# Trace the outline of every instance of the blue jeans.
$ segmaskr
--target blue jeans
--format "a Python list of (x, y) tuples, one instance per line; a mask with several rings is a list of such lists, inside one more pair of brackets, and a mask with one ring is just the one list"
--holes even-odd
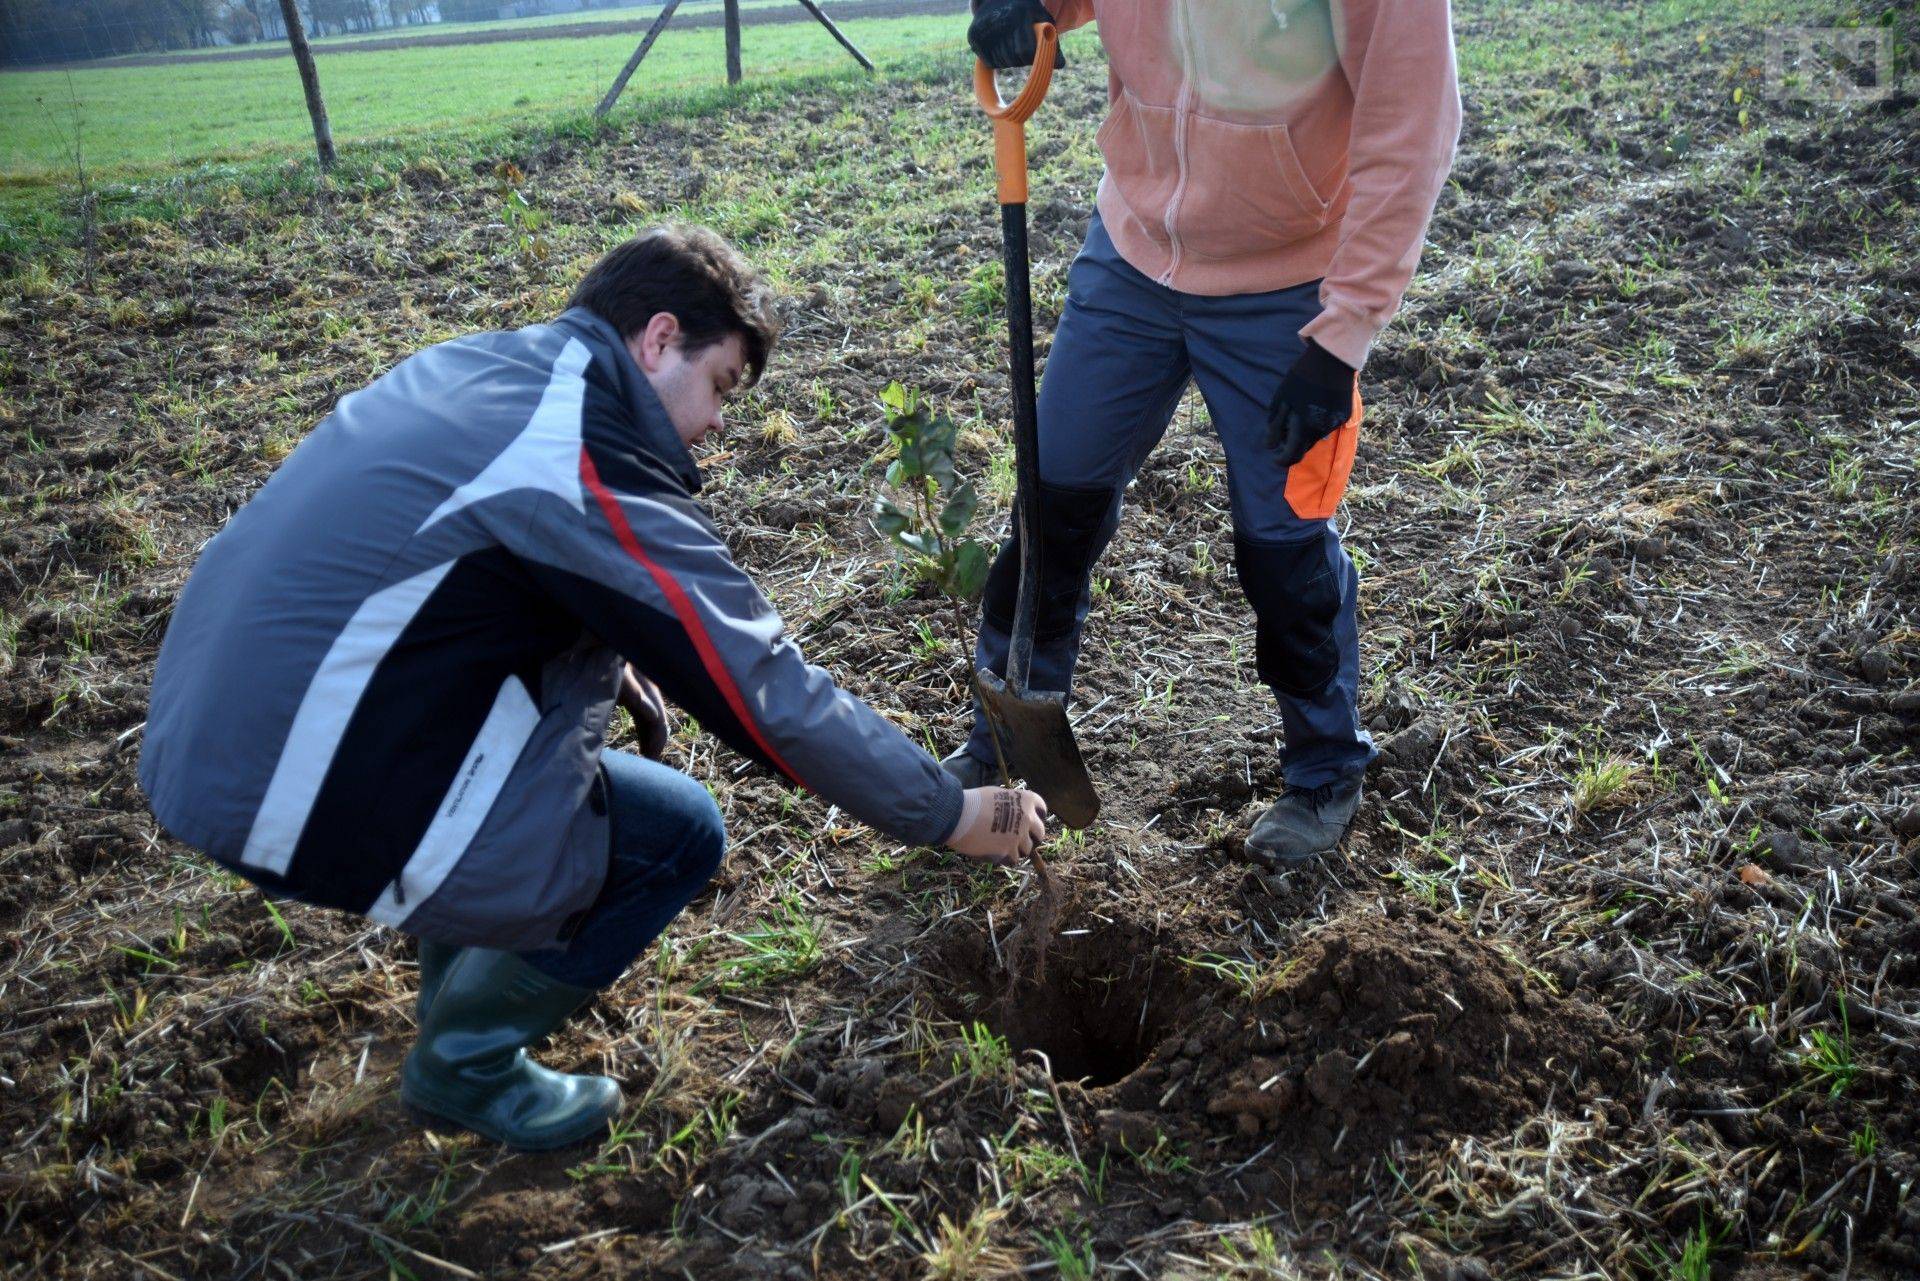
[[(1280, 465), (1266, 442), (1267, 406), (1304, 346), (1298, 330), (1320, 312), (1317, 281), (1277, 291), (1216, 297), (1184, 294), (1151, 281), (1120, 257), (1097, 214), (1069, 275), (1067, 298), (1038, 396), (1041, 584), (1030, 686), (1040, 690), (1069, 690), (1088, 608), (1092, 566), (1118, 527), (1125, 490), (1163, 435), (1190, 379), (1198, 384), (1224, 448), (1238, 576), (1256, 616), (1256, 672), (1278, 699), (1285, 734), (1283, 774), (1291, 787), (1308, 788), (1357, 774), (1379, 753), (1358, 719), (1357, 573), (1330, 518), (1350, 466), (1358, 418), (1293, 470)], [(988, 578), (976, 659), (979, 667), (1004, 675), (1019, 568), (1017, 536), (1006, 540)], [(977, 705), (967, 752), (986, 762), (994, 759), (990, 733)]]
[(614, 982), (710, 880), (720, 862), (727, 843), (722, 815), (703, 784), (664, 764), (628, 753), (604, 751), (601, 758), (611, 828), (608, 875), (601, 891), (566, 946), (523, 953), (521, 959), (553, 979), (581, 988), (602, 988)]

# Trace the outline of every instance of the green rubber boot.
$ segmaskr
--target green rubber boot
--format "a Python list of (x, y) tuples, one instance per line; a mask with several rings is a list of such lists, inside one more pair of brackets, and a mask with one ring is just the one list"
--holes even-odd
[(428, 1010), (448, 967), (463, 949), (455, 946), (438, 943), (422, 938), (417, 940), (417, 960), (419, 971), (419, 986), (416, 1007), (416, 1027), (424, 1026)]
[(403, 1065), (401, 1096), (407, 1106), (462, 1126), (518, 1150), (543, 1151), (578, 1142), (600, 1132), (621, 1110), (623, 1097), (611, 1078), (561, 1074), (541, 1067), (528, 1059), (524, 1048), (551, 1032), (593, 995), (592, 991), (554, 981), (509, 952), (471, 947), (460, 951), (446, 969), (428, 1004), (416, 1044)]

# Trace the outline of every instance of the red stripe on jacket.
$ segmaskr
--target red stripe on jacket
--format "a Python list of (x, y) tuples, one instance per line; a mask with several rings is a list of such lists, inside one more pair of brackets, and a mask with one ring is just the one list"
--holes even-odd
[(666, 598), (693, 643), (708, 676), (751, 739), (780, 771), (797, 783), (803, 783), (797, 773), (775, 751), (748, 712), (745, 701), (724, 664), (691, 599), (677, 581), (644, 551), (612, 492), (602, 482), (586, 448), (582, 447), (580, 458), (581, 479), (598, 502), (622, 548), (647, 571)]

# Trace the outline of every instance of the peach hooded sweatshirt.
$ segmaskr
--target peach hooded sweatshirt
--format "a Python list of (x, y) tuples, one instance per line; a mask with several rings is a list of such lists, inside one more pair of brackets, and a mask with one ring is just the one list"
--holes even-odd
[(1361, 367), (1374, 338), (1397, 310), (1417, 264), (1430, 215), (1451, 167), (1461, 119), (1448, 0), (1044, 0), (1063, 30), (1096, 20), (1110, 64), (1110, 110), (1097, 135), (1106, 165), (1097, 205), (1117, 249), (1138, 271), (1174, 289), (1203, 296), (1263, 292), (1322, 278), (1321, 312), (1300, 331), (1351, 367)]

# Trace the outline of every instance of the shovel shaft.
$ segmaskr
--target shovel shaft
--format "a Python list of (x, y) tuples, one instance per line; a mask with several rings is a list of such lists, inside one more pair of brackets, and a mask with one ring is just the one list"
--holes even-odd
[(1038, 110), (1049, 88), (1058, 44), (1058, 29), (1050, 22), (1035, 23), (1035, 58), (1025, 83), (1011, 103), (1001, 98), (993, 67), (976, 61), (974, 87), (979, 105), (993, 122), (998, 193), (1002, 214), (1005, 291), (1010, 347), (1010, 378), (1014, 417), (1017, 492), (1015, 507), (1015, 524), (1021, 547), (1021, 568), (1006, 681), (1017, 694), (1025, 694), (1031, 665), (1040, 565), (1036, 523), (1038, 449), (1026, 211), (1028, 188), (1024, 124)]
[(1019, 583), (1006, 676), (1009, 686), (1018, 693), (1026, 692), (1033, 650), (1039, 580), (1042, 568), (1037, 526), (1038, 440), (1028, 250), (1027, 212), (1025, 203), (1006, 203), (1001, 205), (1006, 299), (1010, 353), (1010, 384), (1013, 413), (1016, 483), (1015, 523), (1021, 556)]
[(1094, 822), (1101, 806), (1066, 715), (1064, 692), (1035, 694), (1028, 691), (1042, 562), (1038, 529), (1038, 435), (1030, 290), (1024, 124), (1039, 106), (1050, 81), (1058, 33), (1051, 23), (1036, 24), (1036, 57), (1029, 79), (1012, 103), (1001, 100), (992, 69), (982, 62), (976, 66), (975, 89), (980, 104), (995, 126), (995, 162), (1002, 219), (1005, 294), (1009, 339), (1009, 379), (1013, 411), (1016, 485), (1014, 524), (1020, 547), (1020, 572), (1005, 680), (984, 669), (975, 673), (975, 690), (991, 730), (1003, 772), (1025, 781), (1066, 825), (1079, 830)]

